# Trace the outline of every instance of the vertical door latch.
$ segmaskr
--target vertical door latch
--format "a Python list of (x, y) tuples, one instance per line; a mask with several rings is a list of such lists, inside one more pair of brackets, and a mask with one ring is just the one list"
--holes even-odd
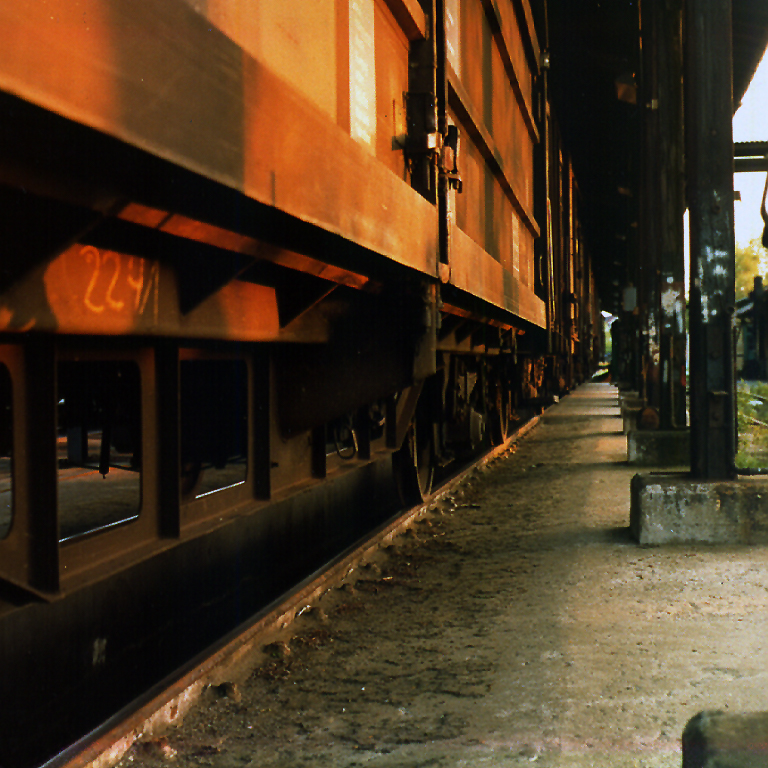
[(447, 179), (449, 188), (454, 188), (458, 193), (462, 193), (463, 183), (458, 168), (458, 160), (460, 145), (460, 139), (458, 127), (455, 125), (448, 125), (443, 140), (443, 145), (441, 171), (442, 175)]

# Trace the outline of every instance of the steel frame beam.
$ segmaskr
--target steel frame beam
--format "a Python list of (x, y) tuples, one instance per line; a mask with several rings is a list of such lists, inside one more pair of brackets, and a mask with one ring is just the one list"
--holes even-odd
[(751, 141), (749, 142), (738, 142), (734, 143), (734, 172), (759, 172), (768, 171), (768, 141)]

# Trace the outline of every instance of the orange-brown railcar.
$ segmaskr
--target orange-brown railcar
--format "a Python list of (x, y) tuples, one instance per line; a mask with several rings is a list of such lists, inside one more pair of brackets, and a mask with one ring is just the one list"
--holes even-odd
[[(364, 506), (372, 488), (387, 488), (392, 466), (401, 495), (411, 498), (427, 493), (434, 469), (468, 447), (505, 438), (512, 419), (583, 378), (595, 361), (596, 309), (589, 259), (580, 241), (575, 180), (546, 104), (541, 48), (543, 4), (520, 0), (163, 0), (33, 0), (0, 5), (0, 197), (4, 214), (0, 294), (0, 638), (4, 671), (0, 701), (17, 701), (17, 717), (0, 724), (32, 733), (42, 716), (52, 722), (45, 741), (0, 738), (0, 764), (37, 762), (131, 697), (154, 675), (165, 673), (359, 535), (376, 515), (350, 511), (350, 497)], [(135, 690), (113, 683), (133, 664)], [(306, 489), (326, 489), (306, 504)]]

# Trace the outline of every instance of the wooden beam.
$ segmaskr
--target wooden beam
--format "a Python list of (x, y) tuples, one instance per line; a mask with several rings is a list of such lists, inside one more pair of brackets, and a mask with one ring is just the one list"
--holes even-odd
[(426, 38), (427, 28), (426, 16), (416, 0), (384, 0), (386, 4), (410, 41), (422, 40)]
[(528, 77), (532, 79), (533, 74), (539, 70), (538, 61), (527, 70), (521, 70), (520, 63), (515, 61), (513, 44), (519, 39), (515, 33), (509, 12), (500, 8), (497, 0), (481, 0), (484, 8), (506, 72), (513, 90), (527, 128), (536, 143), (539, 139), (538, 130), (535, 123), (531, 102), (532, 88), (524, 88), (524, 78)]
[(521, 29), (524, 31), (523, 42), (528, 59), (531, 67), (534, 72), (538, 72), (540, 64), (540, 58), (541, 54), (538, 39), (535, 30), (532, 11), (529, 0), (512, 0), (514, 8), (519, 20)]

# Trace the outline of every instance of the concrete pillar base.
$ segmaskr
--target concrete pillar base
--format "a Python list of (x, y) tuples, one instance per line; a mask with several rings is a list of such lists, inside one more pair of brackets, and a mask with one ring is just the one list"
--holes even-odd
[(637, 429), (637, 424), (639, 415), (642, 409), (641, 407), (628, 407), (624, 406), (621, 410), (623, 422), (623, 434), (628, 435), (633, 431)]
[(637, 418), (645, 403), (635, 392), (624, 392), (620, 394), (619, 400), (623, 424), (623, 428), (624, 434), (628, 434), (637, 427)]
[(745, 544), (768, 543), (768, 477), (746, 478), (730, 481), (706, 481), (694, 480), (687, 474), (659, 474), (634, 475), (631, 485), (630, 529), (635, 539), (642, 545), (654, 545), (684, 543), (740, 543)]
[(690, 431), (685, 429), (678, 430), (632, 430), (627, 435), (628, 463), (639, 466), (674, 467), (690, 467)]
[(687, 723), (682, 736), (683, 768), (764, 768), (768, 763), (768, 712), (733, 714), (716, 711), (706, 711), (698, 714)]

